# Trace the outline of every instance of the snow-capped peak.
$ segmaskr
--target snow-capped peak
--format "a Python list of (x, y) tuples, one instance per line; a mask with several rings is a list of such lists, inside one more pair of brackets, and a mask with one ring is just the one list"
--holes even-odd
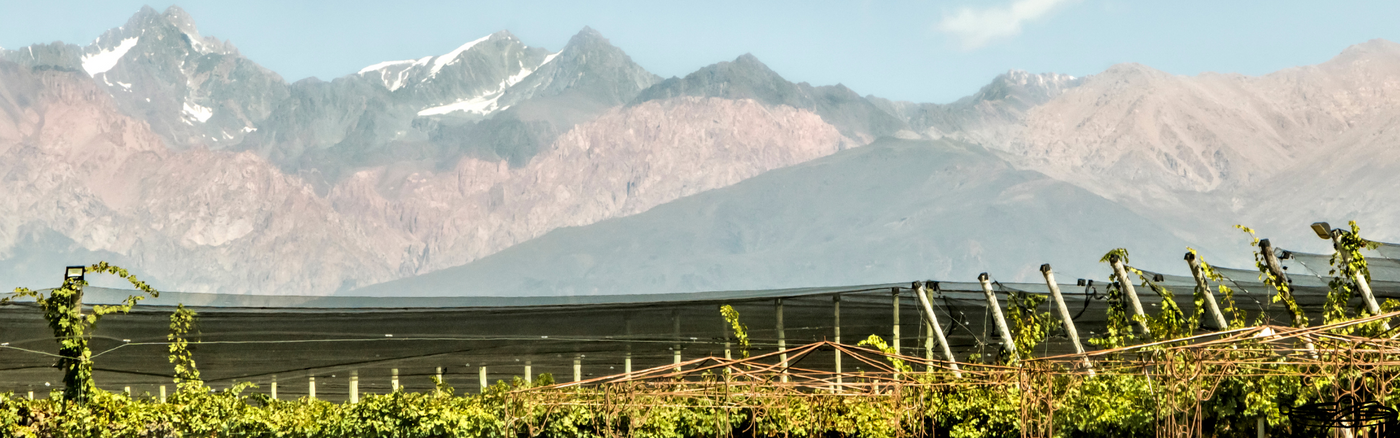
[(445, 66), (453, 63), (460, 54), (470, 49), (474, 46), (490, 38), (491, 34), (467, 43), (450, 52), (439, 57), (434, 62), (429, 77), (433, 77)]

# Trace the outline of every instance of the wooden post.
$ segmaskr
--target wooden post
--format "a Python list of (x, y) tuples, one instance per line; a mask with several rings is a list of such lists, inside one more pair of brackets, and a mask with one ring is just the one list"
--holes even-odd
[(991, 285), (988, 274), (986, 272), (979, 274), (978, 279), (983, 289), (989, 308), (1002, 340), (1004, 348), (1011, 356), (1013, 362), (1017, 362), (1016, 347), (1006, 321), (1001, 310), (997, 299)]
[(931, 304), (928, 294), (927, 284), (922, 282), (915, 282), (916, 295), (920, 302), (923, 311), (926, 318), (930, 321), (931, 333), (935, 338), (943, 351), (944, 356), (953, 372), (955, 377), (960, 378), (961, 374), (954, 355), (944, 333)]
[[(1069, 311), (1056, 281), (1050, 264), (1043, 264), (1040, 268), (1062, 320), (1065, 329), (1074, 347), (1077, 354), (1084, 355), (1085, 351), (1083, 347)], [(1095, 373), (1092, 363), (1087, 356), (1083, 356), (1083, 362), (1090, 376), (1093, 377)]]
[(1150, 334), (1150, 329), (1147, 324), (1146, 315), (1139, 299), (1136, 293), (1134, 284), (1129, 278), (1125, 267), (1120, 257), (1114, 255), (1110, 257), (1110, 261), (1122, 289), (1128, 297), (1134, 314), (1137, 318), (1138, 325), (1143, 334)]
[(575, 355), (573, 363), (573, 381), (577, 382), (582, 380), (581, 363), (581, 355)]
[(1186, 252), (1185, 258), (1196, 282), (1198, 289), (1202, 291), (1207, 309), (1211, 314), (1217, 325), (1217, 330), (1224, 330), (1230, 327), (1214, 297), (1213, 293), (1210, 289), (1204, 273), (1204, 269), (1194, 253)]
[[(1362, 294), (1363, 299), (1369, 312), (1373, 315), (1379, 315), (1381, 310), (1364, 275), (1360, 272), (1356, 272), (1353, 276)], [(1331, 232), (1331, 239), (1334, 246), (1334, 250), (1340, 254), (1343, 263), (1350, 263), (1350, 254), (1341, 251), (1340, 244), (1341, 229), (1333, 229)], [(1382, 331), (1390, 331), (1390, 326), (1387, 321), (1382, 321)]]
[(532, 359), (526, 359), (524, 367), (525, 380), (527, 384), (532, 383), (533, 379), (532, 364)]
[(892, 329), (891, 346), (895, 354), (900, 354), (901, 337), (900, 328), (900, 295), (898, 286), (891, 288), (892, 298), (892, 307), (893, 311), (892, 318)]
[(311, 401), (316, 399), (316, 389), (315, 376), (310, 376), (308, 384), (308, 397)]
[(349, 400), (351, 404), (357, 404), (359, 399), (359, 391), (358, 370), (352, 370), (350, 374), (349, 387)]
[(778, 348), (780, 352), (780, 366), (781, 368), (780, 381), (784, 383), (788, 382), (788, 357), (786, 351), (785, 332), (783, 314), (783, 300), (780, 298), (776, 300), (776, 325), (778, 340)]
[[(166, 399), (166, 385), (160, 385), (159, 388), (159, 399), (158, 399), (160, 403), (165, 403)], [(31, 392), (31, 400), (32, 398), (32, 390)]]
[(399, 371), (396, 367), (391, 370), (391, 387), (393, 392), (398, 392), (400, 388), (399, 375)]
[[(833, 342), (839, 344), (842, 342), (841, 335), (841, 295), (837, 294), (833, 296), (834, 337)], [(842, 357), (840, 349), (834, 349), (834, 369), (836, 374), (835, 379), (838, 391), (843, 383), (842, 374)]]
[(278, 384), (276, 375), (271, 375), (270, 392), (270, 396), (272, 400), (278, 400)]
[(484, 365), (479, 368), (479, 380), (480, 392), (485, 393), (488, 387), (487, 369)]

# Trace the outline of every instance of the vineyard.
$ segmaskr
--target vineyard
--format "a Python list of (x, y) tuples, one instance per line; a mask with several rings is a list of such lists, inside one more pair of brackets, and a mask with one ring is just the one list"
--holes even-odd
[[(0, 384), (11, 388), (0, 399), (0, 423), (10, 436), (363, 436), (422, 437), (619, 436), (662, 437), (730, 436), (1007, 437), (1389, 436), (1400, 432), (1392, 386), (1400, 375), (1400, 337), (1391, 326), (1400, 306), (1400, 260), (1387, 256), (1395, 247), (1364, 239), (1355, 223), (1348, 229), (1317, 228), (1338, 250), (1330, 255), (1291, 252), (1254, 238), (1255, 270), (1213, 267), (1192, 250), (1185, 257), (1192, 276), (1171, 276), (1131, 265), (1128, 250), (1113, 249), (1102, 260), (1113, 282), (1059, 284), (1046, 264), (1043, 284), (1002, 283), (984, 274), (974, 283), (920, 281), (909, 284), (647, 296), (533, 299), (344, 299), (221, 297), (157, 292), (119, 268), (103, 264), (80, 268), (57, 289), (18, 290), (5, 299)], [(132, 290), (89, 288), (83, 275), (101, 273), (128, 279)]]

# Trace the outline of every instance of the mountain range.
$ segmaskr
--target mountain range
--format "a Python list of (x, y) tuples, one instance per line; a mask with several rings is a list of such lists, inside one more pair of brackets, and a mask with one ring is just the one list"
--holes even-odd
[(1134, 264), (1158, 271), (1185, 271), (1179, 255), (1190, 245), (1222, 264), (1249, 264), (1248, 242), (1231, 224), (1250, 224), (1282, 246), (1317, 252), (1326, 248), (1306, 227), (1312, 221), (1358, 219), (1374, 239), (1400, 239), (1393, 188), (1400, 180), (1400, 45), (1379, 39), (1352, 46), (1330, 61), (1254, 77), (1232, 74), (1175, 75), (1128, 63), (1086, 77), (1009, 71), (968, 97), (946, 104), (901, 102), (860, 94), (842, 85), (793, 84), (749, 54), (670, 79), (652, 75), (594, 29), (584, 28), (557, 51), (527, 45), (505, 30), (466, 43), (446, 54), (378, 63), (330, 81), (308, 78), (291, 83), (240, 54), (232, 43), (200, 34), (192, 18), (176, 6), (161, 12), (148, 7), (86, 46), (53, 42), (0, 52), (0, 193), (0, 287), (53, 284), (59, 265), (106, 260), (129, 267), (161, 289), (200, 292), (280, 294), (471, 295), (606, 294), (790, 287), (935, 279), (968, 280), (983, 270), (1002, 280), (1032, 280), (1040, 263), (1051, 262), (1063, 276), (1105, 277), (1097, 258), (1114, 247), (1130, 248)]

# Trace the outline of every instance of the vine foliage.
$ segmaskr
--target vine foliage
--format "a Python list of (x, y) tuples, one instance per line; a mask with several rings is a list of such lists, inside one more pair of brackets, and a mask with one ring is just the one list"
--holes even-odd
[(194, 331), (197, 313), (186, 308), (181, 303), (171, 315), (170, 320), (170, 332), (167, 336), (169, 356), (169, 360), (174, 366), (174, 380), (180, 393), (204, 392), (204, 386), (189, 344), (190, 331)]
[(91, 313), (83, 314), (82, 291), (87, 284), (85, 277), (67, 277), (61, 287), (45, 290), (33, 290), (18, 286), (10, 296), (0, 299), (0, 304), (8, 304), (22, 298), (32, 299), (41, 308), (59, 346), (59, 359), (55, 366), (64, 372), (64, 399), (83, 402), (95, 389), (92, 374), (92, 353), (89, 346), (92, 330), (103, 316), (114, 313), (126, 313), (146, 296), (157, 297), (159, 292), (124, 269), (103, 261), (83, 268), (85, 276), (92, 274), (112, 274), (124, 279), (143, 294), (132, 294), (117, 305), (91, 305)]
[(722, 315), (726, 322), (730, 325), (734, 335), (739, 344), (741, 356), (746, 359), (750, 356), (749, 352), (750, 344), (747, 327), (740, 322), (739, 313), (729, 305), (723, 305), (720, 309)]

